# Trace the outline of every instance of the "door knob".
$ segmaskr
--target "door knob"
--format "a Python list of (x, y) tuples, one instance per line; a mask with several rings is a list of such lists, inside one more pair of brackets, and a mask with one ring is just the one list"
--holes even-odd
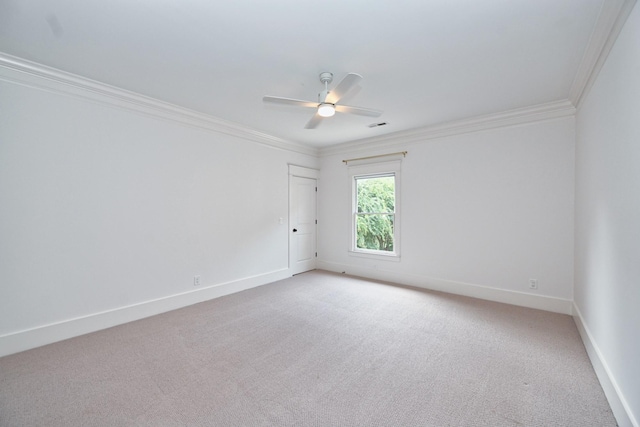
[(293, 230), (293, 232), (297, 232), (298, 231), (295, 227)]

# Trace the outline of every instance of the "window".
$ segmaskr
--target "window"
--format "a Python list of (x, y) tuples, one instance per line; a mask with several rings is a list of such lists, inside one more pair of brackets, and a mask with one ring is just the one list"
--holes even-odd
[(357, 207), (355, 215), (356, 231), (356, 238), (355, 245), (356, 249), (361, 249), (394, 252), (395, 192), (395, 175), (386, 175), (384, 176), (371, 176), (355, 177), (356, 193), (356, 203)]
[(352, 232), (351, 253), (358, 255), (399, 257), (399, 217), (398, 213), (399, 197), (399, 162), (386, 162), (373, 165), (350, 167), (350, 173), (352, 184), (352, 219), (351, 224)]

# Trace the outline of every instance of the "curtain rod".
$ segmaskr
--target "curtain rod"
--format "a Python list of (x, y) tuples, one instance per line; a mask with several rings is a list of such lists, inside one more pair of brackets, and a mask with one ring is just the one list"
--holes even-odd
[(403, 155), (403, 157), (406, 157), (407, 151), (402, 151), (400, 152), (390, 153), (386, 154), (370, 156), (358, 158), (348, 159), (342, 161), (346, 164), (349, 162), (360, 160), (366, 160), (376, 158), (392, 156), (397, 155)]

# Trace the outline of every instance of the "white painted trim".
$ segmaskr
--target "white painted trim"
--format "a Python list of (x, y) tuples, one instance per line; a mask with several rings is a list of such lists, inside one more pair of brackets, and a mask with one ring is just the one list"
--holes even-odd
[(640, 426), (609, 368), (607, 363), (587, 326), (581, 313), (574, 301), (573, 307), (574, 319), (588, 355), (618, 424), (621, 427), (640, 427)]
[(568, 99), (578, 108), (581, 106), (583, 100), (595, 81), (628, 17), (637, 0), (608, 0), (603, 2), (602, 8), (579, 67), (571, 87)]
[(385, 270), (346, 265), (318, 260), (317, 268), (329, 271), (348, 274), (365, 278), (384, 281), (436, 291), (465, 296), (502, 303), (542, 310), (551, 312), (572, 315), (572, 301), (555, 297), (543, 296), (495, 288), (474, 284), (427, 277), (423, 276), (396, 272)]
[[(402, 200), (402, 160), (403, 156), (392, 160), (384, 158), (368, 159), (363, 163), (358, 163), (354, 165), (348, 165), (349, 177), (350, 199), (350, 207), (351, 205), (349, 228), (350, 228), (349, 255), (362, 257), (371, 259), (386, 260), (400, 262), (401, 250)], [(395, 206), (393, 234), (394, 244), (394, 251), (390, 253), (385, 253), (381, 251), (369, 251), (356, 248), (357, 180), (357, 178), (384, 175), (393, 175), (394, 179)]]
[(289, 175), (302, 177), (307, 178), (318, 179), (321, 172), (317, 169), (300, 166), (289, 164)]
[(315, 156), (323, 156), (340, 153), (355, 153), (405, 144), (409, 142), (419, 142), (435, 138), (570, 116), (575, 114), (575, 109), (569, 100), (559, 101), (451, 122), (344, 143), (320, 149), (310, 147), (253, 130), (241, 125), (132, 92), (0, 52), (0, 80), (74, 98), (128, 110), (163, 120), (169, 120), (193, 127), (230, 135), (274, 148)]
[(191, 291), (165, 297), (115, 309), (84, 316), (9, 334), (0, 336), (0, 357), (93, 332), (163, 313), (270, 283), (287, 278), (291, 276), (288, 269), (281, 269), (276, 271), (200, 288)]
[(377, 149), (391, 149), (395, 150), (410, 143), (422, 142), (437, 138), (525, 124), (556, 119), (575, 115), (576, 110), (571, 102), (567, 100), (560, 101), (481, 116), (405, 131), (391, 133), (379, 136), (336, 145), (319, 149), (320, 157), (338, 154), (350, 155), (365, 152), (370, 152)]
[(567, 99), (557, 101), (444, 123), (437, 124), (407, 131), (395, 132), (379, 136), (335, 145), (319, 149), (319, 156), (323, 157), (336, 154), (352, 154), (379, 149), (387, 149), (437, 138), (543, 121), (575, 115), (577, 109), (595, 80), (637, 0), (608, 0), (603, 2), (603, 7), (575, 77)]
[(56, 94), (98, 103), (109, 106), (136, 112), (159, 119), (173, 121), (188, 126), (233, 136), (274, 148), (310, 155), (317, 156), (317, 149), (309, 147), (262, 133), (232, 122), (227, 121), (205, 114), (96, 81), (80, 76), (62, 71), (0, 52), (0, 80)]
[(244, 126), (108, 85), (0, 52), (0, 80), (28, 86), (34, 88), (123, 108), (166, 120), (171, 120), (190, 126), (231, 135), (275, 148), (321, 157), (336, 154), (356, 153), (448, 136), (542, 121), (562, 117), (573, 116), (596, 78), (628, 16), (637, 0), (612, 0), (603, 2), (603, 7), (572, 85), (568, 99), (435, 125), (363, 139), (318, 149), (285, 140), (250, 129)]

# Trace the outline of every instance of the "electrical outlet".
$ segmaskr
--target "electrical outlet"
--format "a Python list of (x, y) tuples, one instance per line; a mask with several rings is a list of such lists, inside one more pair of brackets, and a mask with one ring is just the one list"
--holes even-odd
[(538, 280), (536, 279), (529, 279), (529, 288), (535, 290), (539, 289), (538, 288)]
[(194, 276), (194, 283), (193, 281), (194, 286), (200, 286), (201, 284), (201, 277), (199, 275), (195, 275), (197, 276)]

